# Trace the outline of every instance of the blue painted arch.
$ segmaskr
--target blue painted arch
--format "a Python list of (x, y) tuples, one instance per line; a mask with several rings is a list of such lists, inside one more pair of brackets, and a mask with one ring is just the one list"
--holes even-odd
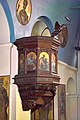
[(10, 41), (11, 43), (14, 42), (15, 39), (14, 28), (13, 22), (11, 14), (10, 9), (6, 0), (0, 0), (0, 2), (3, 8), (8, 22), (10, 33)]

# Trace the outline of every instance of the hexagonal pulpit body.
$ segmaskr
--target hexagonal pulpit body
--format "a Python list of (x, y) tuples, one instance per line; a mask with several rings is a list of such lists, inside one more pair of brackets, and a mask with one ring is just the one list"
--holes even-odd
[[(36, 109), (42, 105), (48, 104), (47, 103), (51, 100), (52, 100), (55, 94), (55, 86), (57, 86), (60, 80), (60, 77), (58, 76), (57, 69), (57, 58), (58, 48), (60, 45), (60, 41), (57, 40), (52, 37), (35, 36), (31, 37), (26, 37), (18, 39), (13, 43), (17, 46), (18, 52), (18, 75), (15, 75), (14, 79), (15, 81), (14, 83), (18, 85), (20, 94), (22, 100), (23, 110)], [(47, 97), (47, 101), (45, 101), (45, 98)], [(47, 96), (46, 95), (47, 92)]]

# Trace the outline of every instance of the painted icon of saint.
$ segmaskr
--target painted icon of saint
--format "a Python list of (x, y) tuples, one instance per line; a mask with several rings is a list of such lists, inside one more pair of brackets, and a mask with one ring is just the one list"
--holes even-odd
[(41, 52), (39, 58), (39, 68), (40, 70), (49, 71), (49, 55), (45, 52)]

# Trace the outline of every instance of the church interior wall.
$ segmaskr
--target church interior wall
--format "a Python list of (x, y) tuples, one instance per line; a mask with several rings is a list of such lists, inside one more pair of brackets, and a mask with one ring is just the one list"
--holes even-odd
[[(1, 57), (0, 55), (0, 62), (1, 60), (0, 64), (1, 68), (0, 71), (0, 75), (10, 75), (11, 84), (10, 85), (10, 89), (11, 87), (10, 92), (10, 119), (13, 120), (14, 120), (15, 117), (17, 119), (15, 120), (19, 120), (20, 117), (20, 120), (22, 120), (22, 116), (24, 116), (24, 118), (28, 117), (28, 120), (30, 120), (30, 111), (28, 112), (24, 112), (22, 109), (20, 96), (19, 95), (17, 86), (12, 84), (14, 82), (12, 78), (13, 78), (16, 73), (17, 75), (18, 69), (18, 56), (17, 49), (14, 45), (10, 44), (8, 44), (0, 46), (0, 52)], [(76, 86), (77, 78), (77, 69), (74, 68), (66, 64), (59, 61), (58, 64), (58, 72), (61, 78), (61, 83), (66, 85), (66, 89), (67, 93), (66, 95), (67, 101), (67, 116), (71, 116), (67, 119), (73, 120), (77, 119), (77, 93), (76, 89), (77, 90)], [(58, 109), (57, 97), (56, 95), (55, 100), (55, 120), (57, 120), (58, 112), (56, 112)], [(68, 86), (71, 84), (72, 86), (73, 84), (73, 87), (72, 87)], [(74, 92), (72, 92), (73, 90), (73, 88), (74, 86)], [(73, 110), (75, 111), (73, 115)], [(70, 80), (73, 80), (73, 82), (71, 81)], [(69, 80), (70, 82), (70, 83), (69, 85)], [(3, 51), (3, 54), (1, 54), (2, 53)], [(68, 91), (67, 89), (68, 87)]]
[[(10, 75), (11, 80), (10, 89), (11, 87), (10, 92), (10, 116), (11, 120), (15, 120), (13, 119), (16, 118), (16, 120), (19, 120), (19, 116), (20, 118), (21, 119), (24, 114), (24, 118), (28, 117), (28, 120), (30, 119), (30, 112), (29, 110), (29, 115), (27, 112), (23, 112), (21, 106), (21, 102), (19, 94), (16, 86), (11, 83), (13, 83), (13, 79), (11, 78), (13, 78), (16, 73), (17, 75), (18, 69), (18, 56), (17, 49), (14, 45), (10, 44), (3, 44), (5, 45), (0, 45), (0, 65), (1, 66), (0, 73), (1, 77), (3, 75)], [(66, 84), (66, 88), (67, 94), (66, 93), (67, 101), (67, 115), (68, 119), (73, 120), (77, 119), (77, 93), (76, 89), (77, 90), (76, 86), (77, 78), (77, 69), (73, 68), (74, 67), (69, 66), (66, 64), (59, 61), (58, 64), (58, 70), (59, 70), (58, 72), (61, 78), (61, 82), (62, 84)], [(58, 110), (58, 106), (56, 100), (57, 102), (57, 97), (56, 95), (55, 100), (55, 120), (57, 120), (58, 112), (56, 112)], [(74, 81), (69, 83), (70, 80), (72, 80)], [(69, 90), (67, 92), (67, 88), (71, 90)], [(69, 85), (71, 84), (71, 88)], [(73, 93), (73, 89), (74, 87), (74, 91)], [(73, 111), (74, 109), (74, 113), (73, 115)], [(1, 54), (2, 53), (3, 51), (3, 54)], [(80, 100), (78, 100), (79, 101), (80, 103)]]
[(78, 102), (77, 99), (78, 101), (77, 87), (77, 69), (70, 66), (64, 63), (59, 61), (59, 65), (58, 63), (59, 69), (58, 70), (60, 71), (58, 71), (61, 77), (61, 83), (65, 84), (66, 86), (66, 114), (67, 120), (77, 120), (77, 116), (78, 118), (77, 114), (78, 110), (78, 105), (77, 107)]
[(16, 89), (16, 120), (31, 120), (31, 110), (27, 111), (23, 111), (22, 106), (21, 100), (18, 90), (18, 86)]
[(66, 98), (68, 99), (66, 99), (67, 103), (66, 107), (67, 105), (66, 109), (67, 108), (66, 110), (66, 114), (67, 120), (78, 120), (77, 117), (78, 117), (77, 114), (78, 110), (77, 112), (77, 106), (78, 108), (77, 103), (77, 97), (79, 96), (75, 95), (70, 95), (69, 97), (69, 94)]
[(0, 45), (0, 75), (10, 75), (10, 44), (2, 44), (4, 45)]
[[(24, 119), (30, 120), (30, 113), (32, 111), (24, 112), (22, 109), (20, 96), (19, 95), (17, 86), (12, 83), (14, 82), (12, 78), (18, 73), (18, 54), (17, 49), (10, 41), (12, 42), (10, 38), (12, 33), (11, 34), (10, 27), (8, 21), (8, 20), (1, 4), (0, 5), (0, 29), (1, 27), (0, 32), (0, 76), (9, 75), (10, 77), (10, 120), (23, 120), (23, 115), (24, 117)], [(67, 120), (79, 120), (80, 118), (79, 114), (80, 108), (80, 79), (79, 81), (80, 75), (80, 70), (76, 68), (72, 67), (67, 64), (63, 62), (59, 61), (58, 64), (58, 72), (61, 78), (60, 83), (66, 85), (66, 102), (67, 100), (66, 106)], [(43, 2), (47, 7), (45, 11), (39, 11), (39, 9), (37, 14), (36, 11), (36, 10), (39, 4), (36, 3), (38, 2), (32, 2), (34, 7), (36, 4), (36, 9), (34, 9), (33, 13), (32, 11), (32, 15), (30, 23), (26, 26), (24, 27), (19, 24), (16, 18), (16, 14), (12, 14), (15, 10), (15, 4), (14, 6), (12, 2), (9, 3), (9, 0), (8, 1), (10, 8), (14, 24), (15, 32), (15, 37), (17, 38), (26, 36), (31, 34), (32, 27), (37, 18), (43, 14), (47, 16), (51, 19), (51, 17), (54, 25), (54, 21), (59, 20), (58, 17), (59, 16), (55, 17), (56, 14), (57, 16), (57, 11), (53, 16), (46, 12), (47, 8), (48, 8), (49, 8), (46, 2)], [(55, 120), (58, 120), (58, 105), (57, 101), (58, 97), (56, 94), (55, 99)], [(68, 47), (69, 47), (69, 43), (68, 45), (65, 50), (66, 52)], [(73, 39), (72, 35), (70, 39), (73, 40), (72, 37)], [(46, 26), (43, 22), (44, 26), (45, 28)], [(40, 4), (40, 6), (41, 8), (42, 4)], [(65, 55), (66, 56), (65, 52), (63, 52)], [(34, 18), (34, 14), (35, 12), (35, 16)], [(16, 3), (16, 0), (15, 1), (14, 3)], [(64, 14), (63, 19), (65, 16)], [(43, 1), (39, 2), (41, 3)], [(62, 21), (65, 22), (65, 21), (66, 20)], [(43, 29), (42, 27), (41, 31)], [(37, 32), (42, 32), (40, 31), (39, 31)], [(72, 54), (71, 51), (70, 54)], [(62, 55), (60, 54), (59, 54), (60, 56)], [(80, 64), (80, 59), (79, 61)], [(80, 56), (78, 57), (80, 58)], [(53, 6), (52, 7), (53, 9)], [(74, 18), (74, 15), (73, 16)], [(70, 44), (70, 41), (69, 42)], [(66, 60), (67, 62), (67, 59)], [(80, 66), (79, 67), (80, 69)]]
[(56, 94), (54, 98), (54, 120), (58, 120), (58, 89), (56, 89)]

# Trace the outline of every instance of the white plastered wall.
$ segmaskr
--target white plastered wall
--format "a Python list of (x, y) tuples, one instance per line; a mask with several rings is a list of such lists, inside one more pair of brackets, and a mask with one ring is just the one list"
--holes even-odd
[[(17, 66), (16, 67), (17, 63), (16, 64), (17, 60), (17, 56), (15, 59), (15, 63), (14, 60), (13, 61), (11, 56), (12, 56), (12, 51), (13, 53), (14, 55), (14, 52), (13, 51), (15, 51), (16, 49), (15, 46), (14, 46), (10, 43), (4, 43), (6, 44), (1, 44), (0, 47), (0, 76), (5, 76), (9, 75), (10, 77), (10, 93), (9, 102), (10, 100), (9, 105), (9, 119), (12, 120), (17, 120), (15, 119), (16, 117), (16, 86), (12, 84), (13, 80), (12, 78), (13, 76), (13, 71), (15, 75), (17, 72), (16, 70)], [(14, 70), (13, 68), (12, 63), (13, 62), (14, 66)], [(11, 50), (14, 49), (15, 49), (15, 50)]]
[[(77, 103), (78, 104), (77, 98), (78, 100), (77, 87), (77, 69), (68, 65), (64, 63), (59, 61), (58, 64), (58, 74), (60, 75), (61, 79), (60, 81), (61, 83), (66, 85), (66, 114), (67, 120), (78, 120), (78, 114), (77, 116), (78, 109)], [(70, 85), (69, 83), (70, 81)], [(71, 82), (72, 81), (74, 82)]]
[(18, 53), (17, 49), (15, 45), (11, 44), (10, 51), (10, 81), (11, 79), (10, 88), (10, 120), (14, 120), (15, 119), (16, 120), (16, 92), (17, 86), (13, 84), (14, 82), (13, 77), (14, 79), (14, 77), (18, 72)]

